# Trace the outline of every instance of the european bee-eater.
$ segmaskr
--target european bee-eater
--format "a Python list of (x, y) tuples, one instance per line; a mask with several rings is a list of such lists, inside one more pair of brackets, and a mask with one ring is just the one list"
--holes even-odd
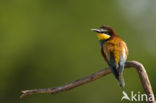
[(90, 29), (92, 30), (98, 33), (97, 34), (97, 35), (100, 42), (101, 52), (105, 60), (108, 64), (111, 70), (115, 77), (118, 81), (120, 86), (122, 89), (123, 91), (125, 84), (123, 76), (123, 72), (125, 64), (128, 54), (128, 49), (125, 42), (118, 36), (117, 35), (116, 33), (111, 27), (107, 26), (102, 26), (98, 29)]

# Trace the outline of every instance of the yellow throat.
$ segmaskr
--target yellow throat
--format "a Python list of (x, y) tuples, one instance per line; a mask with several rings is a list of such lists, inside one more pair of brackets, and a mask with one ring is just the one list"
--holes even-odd
[(111, 36), (107, 34), (103, 33), (98, 33), (97, 35), (99, 40), (106, 40), (110, 38)]

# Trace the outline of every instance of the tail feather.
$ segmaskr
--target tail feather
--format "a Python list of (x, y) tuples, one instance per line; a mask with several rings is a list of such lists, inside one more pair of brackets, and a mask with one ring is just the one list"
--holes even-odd
[(115, 67), (111, 67), (110, 65), (110, 68), (113, 74), (118, 81), (119, 79), (119, 75), (118, 71)]
[(124, 90), (125, 84), (124, 78), (122, 73), (121, 75), (120, 73), (119, 77), (119, 81), (118, 79), (119, 83), (119, 84), (122, 89), (123, 90)]
[(113, 74), (118, 81), (119, 84), (122, 89), (123, 90), (124, 90), (125, 84), (124, 80), (123, 73), (119, 73), (118, 69), (117, 69), (114, 67), (110, 67)]

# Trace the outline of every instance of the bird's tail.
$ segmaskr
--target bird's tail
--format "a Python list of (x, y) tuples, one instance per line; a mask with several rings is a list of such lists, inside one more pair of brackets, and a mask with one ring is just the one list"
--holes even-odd
[(119, 79), (118, 80), (119, 84), (122, 89), (123, 90), (124, 90), (125, 84), (125, 83), (124, 79), (123, 74), (119, 74)]
[(123, 91), (124, 89), (125, 84), (124, 80), (123, 73), (118, 71), (115, 67), (111, 67), (110, 65), (110, 68), (115, 77), (118, 81), (119, 84), (122, 89)]

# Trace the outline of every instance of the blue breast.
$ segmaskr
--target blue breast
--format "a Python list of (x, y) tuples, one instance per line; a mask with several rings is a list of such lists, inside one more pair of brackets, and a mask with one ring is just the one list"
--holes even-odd
[(102, 48), (105, 41), (106, 43), (106, 40), (105, 40), (100, 40), (100, 47)]

